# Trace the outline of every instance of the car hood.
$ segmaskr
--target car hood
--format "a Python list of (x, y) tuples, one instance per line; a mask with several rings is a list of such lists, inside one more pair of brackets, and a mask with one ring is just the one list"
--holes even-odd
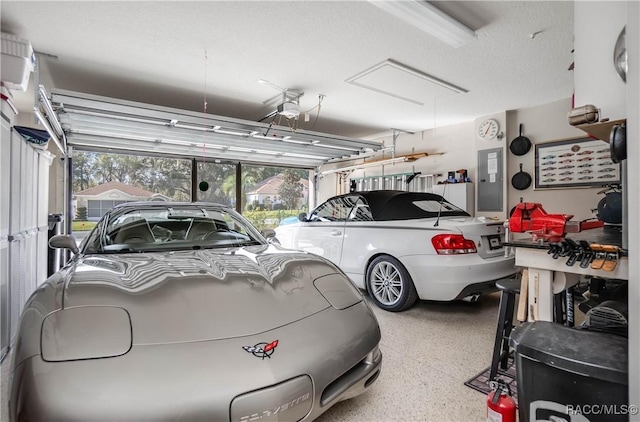
[(307, 253), (287, 251), (275, 245), (261, 245), (243, 248), (143, 253), (88, 255), (80, 257), (68, 273), (64, 293), (64, 307), (89, 306), (114, 306), (124, 308), (131, 317), (134, 344), (151, 344), (222, 339), (257, 334), (304, 318), (331, 306), (314, 286), (314, 280), (324, 275), (339, 273), (336, 267), (319, 257)]

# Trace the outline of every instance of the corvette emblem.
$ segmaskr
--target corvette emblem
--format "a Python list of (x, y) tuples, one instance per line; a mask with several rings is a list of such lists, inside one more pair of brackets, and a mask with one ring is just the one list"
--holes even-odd
[(274, 352), (278, 344), (279, 340), (276, 340), (270, 343), (259, 343), (253, 346), (243, 346), (243, 349), (247, 352), (252, 354), (257, 357), (264, 359), (265, 358), (269, 358)]

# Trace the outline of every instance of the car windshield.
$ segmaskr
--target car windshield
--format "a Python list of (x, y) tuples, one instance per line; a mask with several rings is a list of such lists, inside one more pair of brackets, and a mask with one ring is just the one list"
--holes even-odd
[(150, 203), (118, 206), (106, 213), (89, 236), (85, 245), (84, 253), (115, 253), (165, 251), (192, 249), (237, 247), (263, 244), (267, 242), (250, 223), (233, 210), (222, 206), (203, 204)]
[(464, 213), (465, 211), (450, 203), (446, 201), (426, 200), (416, 200), (418, 201), (413, 201), (413, 205), (429, 213), (436, 213), (440, 212), (441, 214), (450, 215), (451, 212), (458, 213)]

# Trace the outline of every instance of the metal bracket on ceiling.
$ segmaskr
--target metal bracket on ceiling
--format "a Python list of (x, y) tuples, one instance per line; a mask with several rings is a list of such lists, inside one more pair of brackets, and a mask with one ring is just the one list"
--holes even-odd
[(395, 158), (395, 154), (396, 144), (397, 139), (401, 133), (414, 134), (414, 132), (412, 132), (405, 130), (394, 128), (392, 128), (393, 132), (392, 138), (393, 142), (392, 158)]
[(272, 103), (280, 99), (282, 103), (289, 101), (294, 102), (299, 104), (299, 100), (305, 93), (292, 90), (288, 88), (283, 88), (268, 81), (261, 78), (258, 82), (281, 92), (281, 94), (276, 95), (262, 102), (265, 105)]
[[(58, 56), (53, 55), (46, 53), (34, 51), (34, 72), (33, 70), (34, 76), (34, 86), (37, 87), (41, 86), (40, 81), (40, 59), (45, 59), (55, 61), (59, 60)], [(34, 104), (38, 104), (39, 100), (39, 93), (37, 89), (34, 92)], [(38, 119), (39, 118), (35, 117), (34, 123), (38, 125)]]
[(66, 137), (61, 125), (54, 111), (48, 95), (44, 87), (41, 83), (36, 91), (37, 100), (34, 105), (34, 113), (38, 121), (43, 125), (64, 158), (68, 153), (68, 149)]

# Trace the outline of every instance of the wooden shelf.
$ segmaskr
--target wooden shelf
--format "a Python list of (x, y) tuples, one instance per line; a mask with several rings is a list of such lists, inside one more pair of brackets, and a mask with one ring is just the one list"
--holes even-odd
[(619, 124), (626, 122), (626, 119), (621, 119), (619, 120), (615, 120), (603, 122), (594, 123), (590, 124), (585, 124), (574, 126), (579, 129), (580, 129), (589, 135), (595, 138), (603, 141), (608, 143), (610, 135), (611, 129), (614, 125)]

